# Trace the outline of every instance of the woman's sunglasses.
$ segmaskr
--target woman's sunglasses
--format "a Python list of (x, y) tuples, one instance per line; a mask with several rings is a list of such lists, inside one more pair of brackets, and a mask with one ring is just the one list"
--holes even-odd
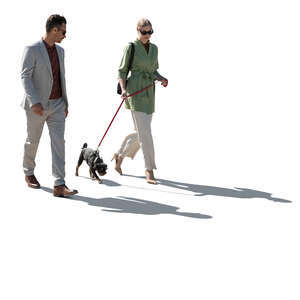
[(154, 34), (152, 33), (154, 32), (152, 28), (150, 31), (145, 31), (139, 30), (142, 35), (143, 35), (150, 34), (148, 35)]

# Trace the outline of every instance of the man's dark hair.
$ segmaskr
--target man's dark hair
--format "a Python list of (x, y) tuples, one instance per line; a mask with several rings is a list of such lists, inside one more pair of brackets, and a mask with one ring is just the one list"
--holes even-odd
[(55, 15), (51, 15), (47, 20), (46, 25), (46, 30), (48, 34), (54, 27), (55, 27), (59, 29), (62, 24), (67, 24), (66, 18), (57, 14), (53, 14)]

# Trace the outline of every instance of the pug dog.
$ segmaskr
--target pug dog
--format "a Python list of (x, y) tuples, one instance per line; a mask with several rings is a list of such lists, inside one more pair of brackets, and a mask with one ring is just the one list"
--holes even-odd
[(92, 180), (97, 180), (100, 185), (102, 181), (99, 177), (99, 176), (103, 176), (105, 175), (107, 170), (107, 166), (103, 161), (103, 160), (100, 156), (98, 150), (94, 150), (90, 148), (87, 148), (87, 143), (84, 143), (83, 147), (82, 147), (81, 151), (76, 168), (76, 172), (75, 175), (78, 176), (78, 171), (83, 161), (87, 161), (86, 162), (89, 167), (90, 176)]

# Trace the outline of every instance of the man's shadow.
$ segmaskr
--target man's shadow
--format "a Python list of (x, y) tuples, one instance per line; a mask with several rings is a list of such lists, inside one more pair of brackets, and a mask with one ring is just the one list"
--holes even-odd
[[(157, 182), (162, 185), (182, 190), (187, 191), (193, 192), (196, 194), (193, 196), (216, 196), (236, 198), (261, 198), (276, 202), (287, 203), (291, 203), (292, 201), (284, 199), (272, 197), (271, 193), (261, 191), (245, 188), (239, 188), (235, 187), (234, 189), (211, 186), (202, 185), (186, 183), (178, 182), (169, 180), (161, 179), (157, 179)], [(125, 176), (137, 178), (145, 178), (145, 176), (138, 176), (123, 174)]]
[[(151, 201), (128, 197), (119, 196), (118, 198), (101, 198), (99, 199), (76, 195), (64, 199), (84, 201), (90, 205), (104, 208), (103, 211), (119, 213), (127, 213), (136, 214), (151, 215), (168, 214), (187, 217), (201, 219), (207, 219), (212, 218), (211, 216), (198, 213), (179, 212), (179, 207), (172, 206)], [(52, 193), (53, 190), (47, 187), (41, 187), (41, 189), (47, 192)]]

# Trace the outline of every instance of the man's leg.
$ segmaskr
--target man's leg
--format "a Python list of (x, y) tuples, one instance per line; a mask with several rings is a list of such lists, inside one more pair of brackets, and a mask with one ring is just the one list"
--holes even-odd
[(43, 116), (36, 115), (33, 111), (29, 110), (30, 111), (26, 111), (27, 123), (27, 136), (26, 141), (24, 146), (23, 169), (26, 176), (30, 176), (34, 174), (34, 170), (36, 165), (35, 160), (36, 155), (40, 139), (42, 133), (45, 120), (45, 112)]
[(46, 121), (48, 126), (51, 141), (52, 163), (52, 173), (55, 179), (54, 186), (65, 185), (65, 142), (64, 138), (65, 126), (65, 105), (62, 99), (57, 100), (49, 100), (49, 115)]

